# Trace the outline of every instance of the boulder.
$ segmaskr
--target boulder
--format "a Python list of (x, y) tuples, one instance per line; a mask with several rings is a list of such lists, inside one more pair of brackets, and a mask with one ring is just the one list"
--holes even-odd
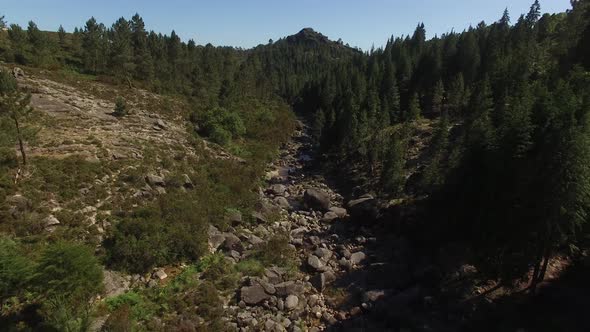
[(243, 220), (241, 212), (238, 210), (236, 210), (232, 209), (225, 214), (225, 220), (230, 224), (235, 226), (241, 224)]
[(286, 299), (284, 305), (285, 309), (288, 310), (292, 310), (296, 308), (298, 306), (299, 302), (299, 298), (295, 295), (288, 295)]
[(272, 267), (265, 269), (264, 274), (264, 275), (270, 283), (275, 284), (282, 282), (283, 278), (282, 280), (283, 270), (282, 272), (279, 268), (273, 267)]
[(302, 238), (309, 230), (308, 228), (304, 227), (300, 227), (291, 231), (290, 234), (291, 238)]
[(105, 297), (112, 297), (120, 295), (126, 292), (130, 287), (130, 283), (129, 279), (125, 277), (122, 273), (114, 271), (105, 270), (103, 271), (104, 279), (104, 283)]
[(167, 278), (167, 275), (163, 269), (160, 269), (153, 273), (152, 277), (155, 279), (157, 279), (162, 280)]
[(225, 236), (222, 234), (216, 234), (209, 236), (208, 242), (209, 244), (209, 246), (212, 252), (215, 252), (225, 241)]
[(257, 222), (261, 224), (264, 224), (268, 223), (268, 218), (262, 213), (257, 211), (253, 211), (251, 215), (253, 219)]
[(263, 243), (266, 242), (259, 237), (253, 234), (252, 234), (248, 236), (248, 242), (253, 245), (258, 245)]
[(168, 124), (167, 126), (166, 124), (163, 120), (159, 119), (155, 121), (154, 126), (156, 127), (164, 130), (168, 128)]
[(362, 297), (362, 302), (375, 302), (382, 298), (386, 296), (386, 291), (384, 290), (372, 290), (364, 293)]
[(43, 219), (43, 223), (45, 227), (49, 227), (56, 226), (60, 224), (60, 222), (55, 216), (51, 215), (50, 215)]
[(255, 305), (260, 303), (271, 298), (271, 295), (266, 293), (265, 289), (261, 285), (257, 284), (256, 285), (250, 286), (242, 287), (240, 291), (240, 299), (248, 305)]
[(145, 179), (148, 184), (152, 186), (158, 186), (162, 187), (165, 186), (165, 181), (163, 177), (152, 174), (150, 174), (146, 176), (146, 179)]
[(365, 197), (348, 202), (348, 211), (353, 219), (363, 221), (367, 221), (374, 220), (378, 217), (379, 213), (378, 201), (371, 197)]
[(305, 191), (303, 199), (306, 206), (308, 208), (316, 210), (325, 211), (329, 210), (330, 206), (330, 196), (324, 191), (318, 189), (310, 188)]
[(333, 253), (329, 249), (325, 248), (319, 248), (314, 251), (314, 255), (320, 258), (325, 261), (327, 261), (332, 257)]
[(244, 249), (240, 239), (235, 234), (231, 233), (224, 233), (225, 240), (224, 240), (222, 248), (229, 252), (233, 251), (234, 250), (241, 253)]
[(321, 261), (318, 257), (314, 255), (310, 255), (308, 258), (307, 262), (310, 267), (317, 271), (325, 271), (326, 267), (325, 263)]
[(329, 211), (325, 213), (322, 219), (323, 222), (331, 222), (337, 219), (339, 219), (339, 217), (335, 212)]
[(286, 198), (281, 196), (277, 196), (279, 197), (275, 197), (274, 200), (273, 200), (276, 205), (286, 210), (290, 210), (291, 209), (291, 205), (290, 204)]
[(295, 283), (294, 281), (288, 281), (277, 284), (274, 285), (274, 286), (276, 290), (276, 295), (284, 297), (290, 295), (299, 295), (303, 294), (305, 289), (303, 285), (299, 283)]
[(251, 285), (259, 285), (264, 289), (266, 293), (272, 295), (276, 293), (276, 288), (270, 283), (259, 278), (254, 278), (252, 279), (251, 280)]
[(347, 210), (341, 207), (337, 207), (333, 206), (334, 207), (330, 207), (329, 211), (334, 213), (339, 217), (337, 218), (342, 218), (346, 217), (348, 213)]
[(25, 77), (25, 74), (23, 70), (19, 67), (15, 67), (12, 69), (12, 73), (14, 77), (14, 78), (18, 78)]
[(357, 253), (353, 253), (350, 257), (350, 261), (353, 265), (357, 265), (359, 264), (366, 259), (366, 257), (365, 253), (361, 252), (355, 252)]
[(280, 184), (273, 184), (268, 190), (268, 192), (274, 195), (278, 196), (282, 196), (286, 192), (286, 188), (284, 185)]

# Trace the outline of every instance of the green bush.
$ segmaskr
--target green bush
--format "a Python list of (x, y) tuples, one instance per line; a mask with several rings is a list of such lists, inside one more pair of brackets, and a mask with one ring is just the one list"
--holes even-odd
[(164, 225), (156, 221), (141, 218), (139, 219), (126, 219), (117, 224), (112, 237), (105, 242), (105, 246), (108, 250), (108, 259), (111, 264), (116, 267), (134, 273), (140, 273), (148, 270), (155, 266), (164, 264), (167, 260), (168, 254), (168, 249), (166, 245), (165, 232)]
[(241, 261), (237, 263), (235, 267), (237, 271), (241, 272), (245, 275), (250, 276), (260, 276), (263, 274), (264, 270), (264, 266), (259, 260), (253, 259), (247, 259)]
[(125, 116), (128, 114), (126, 102), (122, 97), (118, 97), (116, 100), (114, 113), (113, 111), (112, 116), (121, 117)]
[(227, 109), (220, 107), (216, 107), (203, 114), (202, 116), (193, 116), (199, 124), (202, 133), (218, 144), (224, 145), (228, 144), (231, 140), (243, 136), (246, 132), (246, 128), (239, 114), (227, 110)]
[(147, 207), (138, 210), (130, 217), (123, 219), (115, 228), (113, 234), (104, 244), (107, 249), (109, 262), (115, 267), (137, 273), (144, 272), (155, 266), (181, 261), (196, 261), (205, 252), (207, 241), (206, 235), (210, 214), (182, 193), (162, 196)]
[(0, 69), (0, 95), (14, 91), (17, 89), (17, 84), (15, 79), (14, 78), (8, 71)]
[(141, 320), (149, 318), (154, 312), (154, 308), (143, 295), (132, 291), (114, 297), (106, 299), (106, 304), (109, 310), (115, 314), (123, 316), (127, 316), (128, 319)]
[(17, 295), (22, 292), (27, 286), (33, 270), (33, 265), (29, 258), (26, 257), (17, 243), (10, 239), (5, 237), (0, 237), (0, 302), (9, 297)]
[(69, 303), (86, 303), (93, 296), (99, 293), (103, 290), (103, 275), (102, 268), (97, 258), (94, 256), (92, 248), (82, 245), (64, 242), (59, 242), (49, 246), (43, 250), (37, 266), (34, 271), (32, 283), (38, 291), (44, 298), (53, 298), (57, 296), (64, 297)]
[(14, 167), (18, 166), (18, 161), (17, 157), (16, 152), (13, 148), (4, 147), (0, 147), (0, 167)]

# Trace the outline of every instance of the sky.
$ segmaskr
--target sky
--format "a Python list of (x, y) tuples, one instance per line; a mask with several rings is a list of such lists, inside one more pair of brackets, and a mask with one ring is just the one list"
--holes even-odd
[[(508, 8), (513, 22), (517, 21), (519, 14), (527, 13), (533, 0), (291, 0), (97, 0), (93, 1), (75, 0), (2, 0), (0, 7), (0, 16), (4, 15), (7, 23), (16, 23), (25, 27), (31, 19), (43, 30), (56, 30), (61, 23), (68, 32), (77, 27), (82, 27), (87, 19), (92, 16), (109, 27), (118, 17), (130, 18), (136, 12), (143, 16), (147, 29), (167, 34), (174, 30), (185, 41), (192, 38), (199, 44), (210, 43), (217, 46), (231, 46), (248, 48), (297, 33), (301, 28), (310, 27), (334, 40), (341, 39), (352, 46), (366, 50), (384, 45), (389, 37), (411, 34), (419, 22), (425, 22), (428, 38), (453, 30), (461, 31), (482, 21), (492, 23), (500, 18), (504, 9)], [(550, 13), (562, 12), (570, 8), (569, 0), (541, 0), (542, 11)]]

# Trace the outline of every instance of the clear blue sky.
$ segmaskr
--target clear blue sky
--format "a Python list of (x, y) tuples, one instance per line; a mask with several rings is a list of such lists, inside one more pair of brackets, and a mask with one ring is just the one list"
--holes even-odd
[[(411, 34), (418, 22), (424, 22), (429, 37), (455, 29), (460, 31), (483, 20), (489, 23), (498, 20), (504, 9), (508, 6), (513, 22), (523, 13), (527, 12), (533, 0), (295, 0), (122, 0), (96, 0), (92, 1), (70, 0), (3, 0), (0, 6), (0, 15), (5, 15), (8, 22), (25, 26), (29, 20), (34, 20), (42, 30), (56, 30), (61, 23), (68, 31), (81, 26), (92, 16), (109, 26), (118, 18), (122, 16), (129, 18), (137, 11), (144, 19), (148, 29), (168, 34), (174, 29), (185, 41), (192, 37), (199, 44), (227, 45), (248, 48), (298, 32), (301, 28), (311, 27), (335, 40), (342, 38), (345, 43), (367, 50), (373, 45), (381, 47), (391, 35)], [(570, 8), (569, 0), (541, 0), (542, 11), (551, 13), (564, 11)]]

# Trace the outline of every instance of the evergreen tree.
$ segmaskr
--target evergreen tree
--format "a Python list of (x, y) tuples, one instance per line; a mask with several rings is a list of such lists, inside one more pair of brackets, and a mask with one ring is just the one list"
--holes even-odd
[(23, 64), (27, 64), (30, 57), (28, 47), (27, 33), (17, 24), (11, 24), (8, 31), (9, 39), (11, 43), (11, 47), (14, 53), (14, 59), (16, 63)]
[(414, 93), (411, 98), (409, 103), (407, 116), (406, 120), (410, 121), (419, 119), (421, 115), (421, 111), (420, 102), (419, 98), (418, 93)]
[(99, 25), (94, 17), (91, 17), (86, 23), (82, 39), (83, 59), (85, 71), (97, 74), (102, 68), (102, 62), (104, 61), (102, 45), (103, 31), (103, 26)]
[(27, 38), (32, 50), (33, 60), (36, 65), (42, 65), (48, 61), (48, 55), (46, 52), (46, 41), (45, 37), (34, 22), (30, 21), (28, 26), (27, 33)]
[(133, 52), (135, 68), (135, 78), (142, 80), (150, 81), (153, 76), (153, 66), (152, 57), (149, 49), (148, 48), (148, 40), (147, 42), (148, 35), (145, 29), (145, 25), (143, 19), (136, 13), (132, 18), (130, 22), (132, 34)]
[(407, 128), (402, 127), (390, 135), (385, 143), (385, 150), (382, 171), (380, 177), (380, 185), (383, 193), (389, 196), (394, 196), (398, 195), (402, 192), (405, 181), (405, 159), (407, 147), (406, 136)]
[(444, 98), (445, 93), (444, 86), (442, 80), (439, 80), (435, 86), (432, 95), (432, 102), (431, 100), (432, 108), (432, 112), (437, 115), (441, 115), (442, 114)]
[(132, 49), (131, 30), (128, 21), (123, 18), (120, 18), (114, 23), (110, 32), (111, 45), (110, 50), (110, 61), (109, 66), (113, 75), (121, 79), (129, 80), (132, 72), (134, 71), (134, 67)]
[(62, 25), (60, 25), (58, 31), (58, 36), (60, 45), (62, 48), (65, 47), (66, 43), (66, 32)]

